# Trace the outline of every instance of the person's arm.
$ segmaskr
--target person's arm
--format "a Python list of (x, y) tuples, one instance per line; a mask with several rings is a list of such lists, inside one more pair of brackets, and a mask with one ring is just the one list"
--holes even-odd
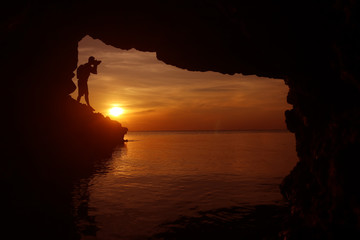
[(95, 65), (92, 67), (91, 65), (90, 70), (90, 72), (94, 74), (97, 74), (97, 66), (99, 65)]

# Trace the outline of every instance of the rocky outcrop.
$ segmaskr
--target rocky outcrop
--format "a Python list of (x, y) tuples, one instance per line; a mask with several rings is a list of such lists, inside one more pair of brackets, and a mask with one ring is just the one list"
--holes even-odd
[[(34, 128), (39, 129), (37, 138), (50, 143), (57, 139), (57, 133), (67, 140), (66, 134), (60, 130), (52, 133), (53, 125), (46, 131), (40, 122), (57, 113), (58, 108), (53, 108), (58, 102), (69, 101), (64, 97), (75, 89), (71, 80), (77, 61), (77, 43), (84, 36), (88, 34), (116, 47), (124, 49), (134, 48), (144, 51), (155, 51), (158, 58), (168, 64), (191, 70), (202, 71), (210, 70), (228, 74), (239, 73), (279, 78), (283, 78), (289, 87), (288, 101), (294, 108), (285, 113), (289, 130), (295, 133), (299, 163), (284, 181), (281, 188), (292, 209), (292, 223), (285, 233), (288, 239), (336, 239), (348, 234), (359, 234), (359, 224), (360, 190), (356, 185), (359, 181), (358, 167), (360, 94), (359, 55), (359, 4), (355, 1), (303, 1), (299, 2), (254, 0), (228, 1), (207, 0), (201, 1), (105, 1), (57, 1), (47, 2), (9, 3), (7, 10), (2, 16), (1, 33), (1, 56), (4, 78), (4, 102), (8, 103), (3, 111), (8, 114), (4, 126), (8, 126), (5, 136), (9, 140), (6, 146), (11, 157), (14, 146), (25, 145), (34, 132)], [(86, 134), (86, 128), (77, 130)], [(79, 134), (80, 143), (85, 139)]]

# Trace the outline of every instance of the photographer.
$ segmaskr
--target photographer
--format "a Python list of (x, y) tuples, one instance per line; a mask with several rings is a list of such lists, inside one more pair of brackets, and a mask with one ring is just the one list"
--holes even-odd
[(92, 56), (88, 58), (88, 63), (83, 64), (81, 65), (77, 68), (78, 88), (78, 95), (77, 100), (79, 103), (81, 98), (84, 94), (85, 96), (85, 100), (88, 106), (94, 111), (95, 109), (90, 106), (89, 99), (89, 94), (87, 82), (90, 75), (90, 73), (97, 74), (97, 66), (102, 62), (97, 60)]

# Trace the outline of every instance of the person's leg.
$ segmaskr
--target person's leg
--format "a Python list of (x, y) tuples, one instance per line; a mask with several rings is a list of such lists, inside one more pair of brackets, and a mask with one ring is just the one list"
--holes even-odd
[(89, 93), (87, 89), (86, 90), (84, 94), (85, 96), (85, 100), (89, 108), (90, 107), (94, 112), (95, 109), (91, 107), (90, 103), (89, 102)]
[(78, 95), (77, 100), (79, 103), (82, 95), (81, 92), (81, 87), (79, 81), (78, 84)]
[(87, 93), (85, 93), (85, 100), (88, 106), (90, 106), (89, 99), (89, 94)]

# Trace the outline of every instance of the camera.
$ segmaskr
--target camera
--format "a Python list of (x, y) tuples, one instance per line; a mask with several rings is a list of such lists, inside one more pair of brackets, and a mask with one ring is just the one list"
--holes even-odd
[(102, 62), (99, 60), (94, 60), (93, 64), (96, 65), (98, 65)]

